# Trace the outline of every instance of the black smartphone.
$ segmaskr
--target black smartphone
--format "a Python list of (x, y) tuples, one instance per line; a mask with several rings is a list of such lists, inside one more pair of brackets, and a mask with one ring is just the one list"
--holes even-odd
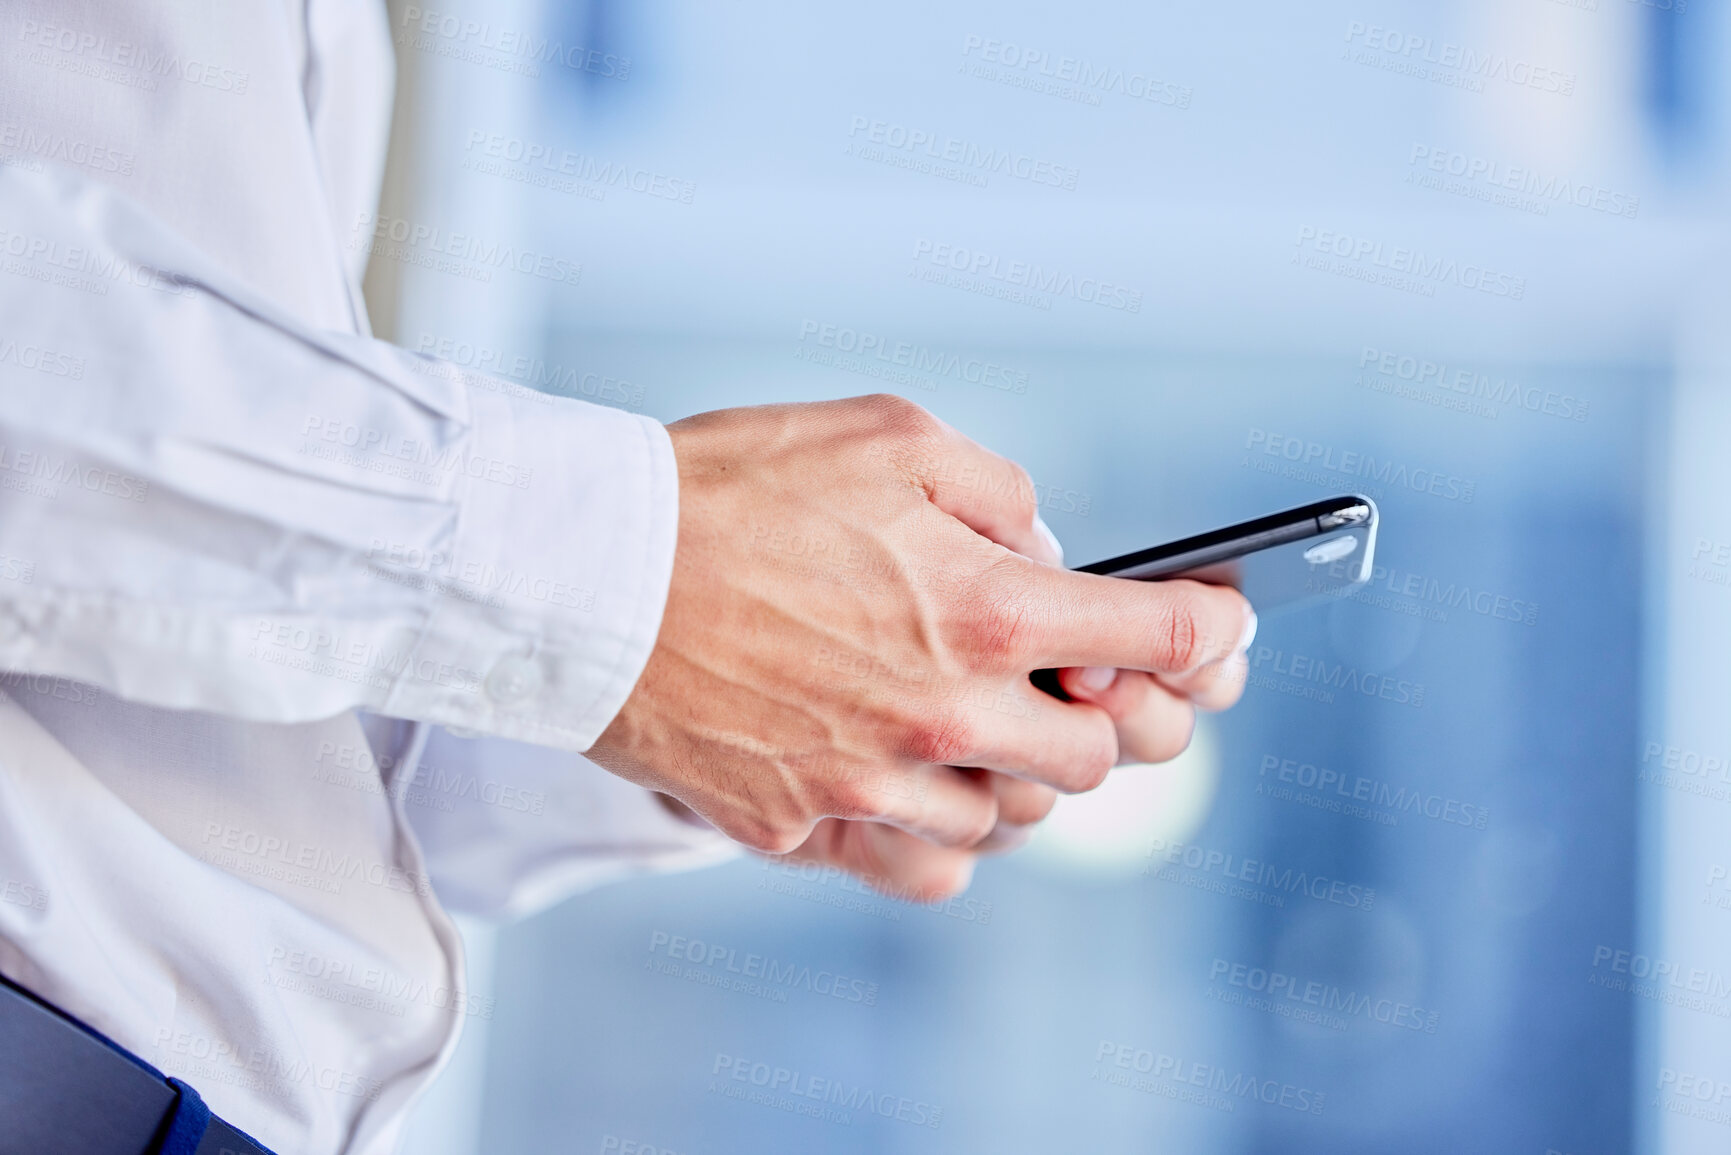
[[(1372, 573), (1379, 512), (1373, 500), (1363, 495), (1346, 494), (1076, 568), (1080, 572), (1148, 581), (1184, 578), (1234, 586), (1246, 596), (1260, 617), (1339, 596), (1368, 581)], [(1066, 697), (1059, 688), (1055, 670), (1039, 670), (1031, 677), (1036, 686), (1056, 696)]]

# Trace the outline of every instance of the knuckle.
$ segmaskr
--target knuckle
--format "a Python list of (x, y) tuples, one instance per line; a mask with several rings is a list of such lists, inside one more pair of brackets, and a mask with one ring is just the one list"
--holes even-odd
[(998, 820), (998, 813), (995, 807), (983, 807), (978, 809), (962, 823), (956, 845), (963, 847), (973, 847), (990, 835), (996, 827)]
[(883, 808), (874, 791), (856, 777), (844, 777), (826, 782), (821, 791), (820, 807), (825, 816), (854, 820), (869, 819), (879, 816)]
[(1036, 801), (1027, 808), (1025, 824), (1030, 824), (1042, 821), (1048, 817), (1055, 806), (1057, 799), (1056, 791), (1042, 791), (1038, 796)]
[(757, 818), (748, 821), (739, 828), (728, 832), (734, 839), (753, 851), (770, 855), (786, 855), (799, 848), (809, 835), (810, 825), (767, 818)]
[(1030, 531), (1037, 517), (1039, 505), (1038, 493), (1031, 475), (1025, 467), (1013, 461), (1006, 461), (1012, 489), (1010, 498), (1018, 528)]
[(967, 651), (981, 661), (985, 668), (994, 670), (1011, 667), (1026, 651), (1033, 624), (1027, 606), (1019, 599), (1001, 590), (976, 594), (971, 600), (966, 619)]
[(1086, 743), (1064, 766), (1060, 779), (1051, 783), (1060, 791), (1067, 793), (1085, 793), (1099, 786), (1118, 762), (1120, 750), (1116, 728), (1108, 719), (1100, 718), (1099, 725), (1092, 730)]
[(1057, 792), (1047, 787), (1026, 783), (1025, 787), (1008, 792), (999, 802), (999, 817), (1001, 821), (1015, 825), (1029, 825), (1045, 819), (1056, 804)]
[(1181, 719), (1170, 726), (1162, 726), (1146, 736), (1139, 744), (1135, 752), (1139, 760), (1151, 763), (1163, 763), (1176, 758), (1188, 748), (1194, 733), (1196, 716), (1194, 707), (1186, 705)]
[(918, 441), (935, 438), (940, 432), (941, 426), (937, 418), (921, 406), (900, 396), (885, 393), (872, 395), (862, 399), (873, 412), (880, 426), (887, 432)]
[(1193, 597), (1178, 593), (1168, 606), (1165, 619), (1159, 633), (1159, 644), (1161, 651), (1157, 656), (1162, 668), (1177, 671), (1187, 671), (1199, 665), (1204, 652), (1205, 640), (1198, 623), (1197, 608)]
[(935, 765), (948, 765), (964, 763), (973, 756), (977, 748), (976, 724), (959, 710), (948, 709), (916, 724), (907, 738), (907, 755), (918, 762)]
[(1104, 782), (1116, 762), (1115, 752), (1102, 747), (1089, 752), (1071, 765), (1064, 788), (1068, 793), (1085, 793), (1093, 790)]

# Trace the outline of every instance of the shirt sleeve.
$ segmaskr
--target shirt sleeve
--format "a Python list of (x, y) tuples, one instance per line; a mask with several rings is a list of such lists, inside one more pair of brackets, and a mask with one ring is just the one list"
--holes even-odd
[(0, 169), (0, 669), (77, 678), (130, 700), (272, 722), (308, 721), (358, 707), (566, 750), (586, 750), (619, 709), (641, 671), (660, 625), (677, 526), (677, 476), (669, 438), (657, 423), (633, 414), (538, 393), (351, 335), (307, 330), (119, 194), (73, 175)]
[(717, 831), (676, 818), (651, 793), (612, 774), (576, 753), (489, 737), (468, 737), (434, 728), (403, 792), (404, 811), (417, 837), (433, 885), (446, 909), (494, 921), (512, 921), (533, 915), (577, 893), (632, 877), (702, 868), (739, 858), (741, 847)]

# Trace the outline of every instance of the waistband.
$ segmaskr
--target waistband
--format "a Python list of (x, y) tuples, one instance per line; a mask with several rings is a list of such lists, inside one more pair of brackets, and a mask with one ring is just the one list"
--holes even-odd
[(98, 1032), (0, 975), (0, 1155), (272, 1155), (261, 1144), (211, 1113), (193, 1087), (162, 1072)]

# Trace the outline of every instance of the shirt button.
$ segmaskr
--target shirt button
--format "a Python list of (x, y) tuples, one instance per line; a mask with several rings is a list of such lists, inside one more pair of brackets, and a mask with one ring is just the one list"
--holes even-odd
[(511, 655), (500, 659), (487, 676), (485, 686), (487, 693), (495, 702), (505, 705), (519, 703), (535, 695), (542, 686), (542, 675), (539, 665), (531, 658), (518, 655)]

